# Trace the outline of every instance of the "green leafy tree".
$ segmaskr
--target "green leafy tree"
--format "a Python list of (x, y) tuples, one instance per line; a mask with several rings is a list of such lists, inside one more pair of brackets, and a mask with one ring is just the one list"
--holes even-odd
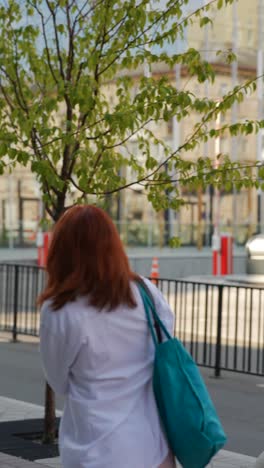
[[(247, 169), (237, 162), (231, 162), (227, 156), (220, 156), (221, 166), (215, 168), (211, 159), (202, 157), (195, 161), (184, 159), (185, 153), (196, 148), (199, 144), (222, 134), (251, 133), (262, 126), (262, 122), (253, 121), (239, 122), (216, 130), (214, 123), (219, 113), (226, 114), (236, 100), (240, 102), (248, 92), (255, 91), (255, 80), (249, 81), (226, 94), (220, 102), (196, 96), (186, 88), (178, 89), (165, 75), (159, 78), (143, 73), (145, 66), (153, 70), (161, 64), (171, 68), (179, 64), (186, 68), (189, 75), (201, 83), (214, 80), (214, 69), (194, 48), (180, 53), (168, 54), (165, 49), (184, 34), (184, 28), (199, 20), (201, 28), (211, 21), (209, 15), (211, 6), (215, 5), (219, 8), (232, 3), (232, 0), (212, 0), (192, 13), (186, 13), (187, 0), (26, 0), (6, 0), (0, 7), (0, 172), (11, 169), (18, 163), (30, 167), (41, 185), (45, 209), (55, 223), (67, 206), (85, 201), (87, 196), (94, 195), (99, 199), (139, 184), (144, 186), (149, 200), (157, 210), (168, 208), (178, 209), (182, 202), (180, 186), (200, 188), (209, 184), (240, 187), (244, 184), (259, 184), (259, 174), (249, 177)], [(194, 114), (199, 115), (199, 121), (179, 148), (172, 149), (158, 137), (158, 127), (161, 120), (170, 121), (175, 115), (179, 122)], [(161, 161), (154, 158), (151, 149), (154, 145), (162, 145), (164, 157)], [(138, 73), (137, 92), (130, 93), (134, 87), (133, 73), (136, 69)], [(125, 178), (126, 168), (134, 174), (133, 180)], [(235, 58), (229, 51), (226, 55), (227, 62)], [(47, 420), (51, 420), (54, 408), (47, 404), (51, 411)], [(136, 149), (132, 151), (131, 140), (137, 141)], [(138, 152), (144, 157), (145, 165), (138, 158)]]

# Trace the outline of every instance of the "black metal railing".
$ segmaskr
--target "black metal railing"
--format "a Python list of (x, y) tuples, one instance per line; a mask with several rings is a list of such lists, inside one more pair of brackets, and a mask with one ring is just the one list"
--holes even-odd
[(38, 296), (43, 289), (45, 280), (45, 274), (44, 270), (36, 266), (12, 264), (0, 264), (0, 330), (11, 332), (14, 340), (16, 340), (18, 334), (36, 336), (39, 334), (39, 322), (40, 316), (36, 302)]
[(208, 282), (197, 282), (185, 280), (158, 280), (158, 287), (163, 293), (175, 314), (175, 324), (174, 333), (185, 345), (199, 365), (214, 368), (216, 377), (220, 375), (220, 370), (226, 370), (264, 376), (264, 289), (260, 286), (231, 283), (227, 284), (214, 281)]
[[(191, 353), (198, 364), (202, 366), (213, 368), (216, 376), (220, 375), (220, 370), (226, 370), (256, 375), (264, 375), (264, 289), (257, 285), (245, 285), (233, 283), (228, 284), (215, 281), (168, 280), (159, 279), (157, 284), (170, 306), (175, 315), (174, 333), (184, 344)], [(35, 266), (16, 264), (0, 264), (0, 331), (10, 331), (15, 341), (18, 334), (38, 336), (40, 316), (36, 303), (37, 297), (43, 289), (45, 281), (45, 271)]]

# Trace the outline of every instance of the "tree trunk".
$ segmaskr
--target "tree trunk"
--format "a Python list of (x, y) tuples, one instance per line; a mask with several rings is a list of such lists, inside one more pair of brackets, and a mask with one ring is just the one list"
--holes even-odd
[(56, 435), (56, 425), (55, 402), (55, 395), (48, 383), (46, 383), (45, 396), (45, 409), (44, 424), (43, 439), (43, 443), (47, 444), (54, 443)]
[[(44, 422), (43, 439), (43, 443), (49, 444), (50, 443), (54, 443), (56, 435), (56, 424), (55, 401), (55, 393), (51, 388), (48, 383), (46, 383), (45, 396), (45, 409)], [(57, 197), (57, 209), (53, 217), (53, 221), (56, 223), (59, 219), (62, 214), (63, 214), (65, 205), (65, 194), (63, 193)]]

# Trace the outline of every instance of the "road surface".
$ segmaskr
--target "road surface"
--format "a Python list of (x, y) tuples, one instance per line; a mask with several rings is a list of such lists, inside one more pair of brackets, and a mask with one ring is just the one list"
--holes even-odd
[[(212, 378), (213, 371), (205, 368), (202, 372), (223, 423), (228, 436), (228, 442), (225, 449), (257, 457), (264, 449), (264, 378), (254, 377), (225, 372), (220, 379)], [(0, 389), (0, 395), (42, 405), (44, 400), (44, 380), (41, 368), (38, 350), (38, 343), (15, 343), (6, 342), (7, 336), (2, 334), (2, 342), (0, 342), (0, 366), (1, 370)], [(61, 409), (63, 405), (63, 399), (57, 396), (57, 408)]]

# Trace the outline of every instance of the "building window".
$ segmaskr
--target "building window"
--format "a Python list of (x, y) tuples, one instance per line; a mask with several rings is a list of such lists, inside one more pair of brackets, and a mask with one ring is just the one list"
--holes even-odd
[(223, 137), (222, 139), (221, 137), (220, 144), (220, 152), (224, 154), (228, 154), (230, 150), (230, 148), (229, 139), (225, 137)]
[(201, 85), (197, 85), (199, 84), (195, 85), (194, 92), (195, 96), (199, 96), (200, 95)]
[(220, 88), (220, 96), (222, 96), (226, 95), (228, 91), (228, 87), (227, 83), (221, 83)]
[(254, 45), (254, 31), (252, 23), (252, 19), (251, 18), (248, 20), (247, 29), (247, 43), (248, 47), (253, 47)]
[(171, 118), (167, 123), (167, 135), (171, 136), (173, 132), (173, 118)]
[(240, 139), (240, 150), (243, 156), (246, 156), (247, 148), (247, 139), (242, 137)]
[(134, 100), (137, 95), (138, 95), (140, 91), (139, 88), (139, 84), (137, 83), (131, 88), (131, 92), (130, 93), (132, 101)]

